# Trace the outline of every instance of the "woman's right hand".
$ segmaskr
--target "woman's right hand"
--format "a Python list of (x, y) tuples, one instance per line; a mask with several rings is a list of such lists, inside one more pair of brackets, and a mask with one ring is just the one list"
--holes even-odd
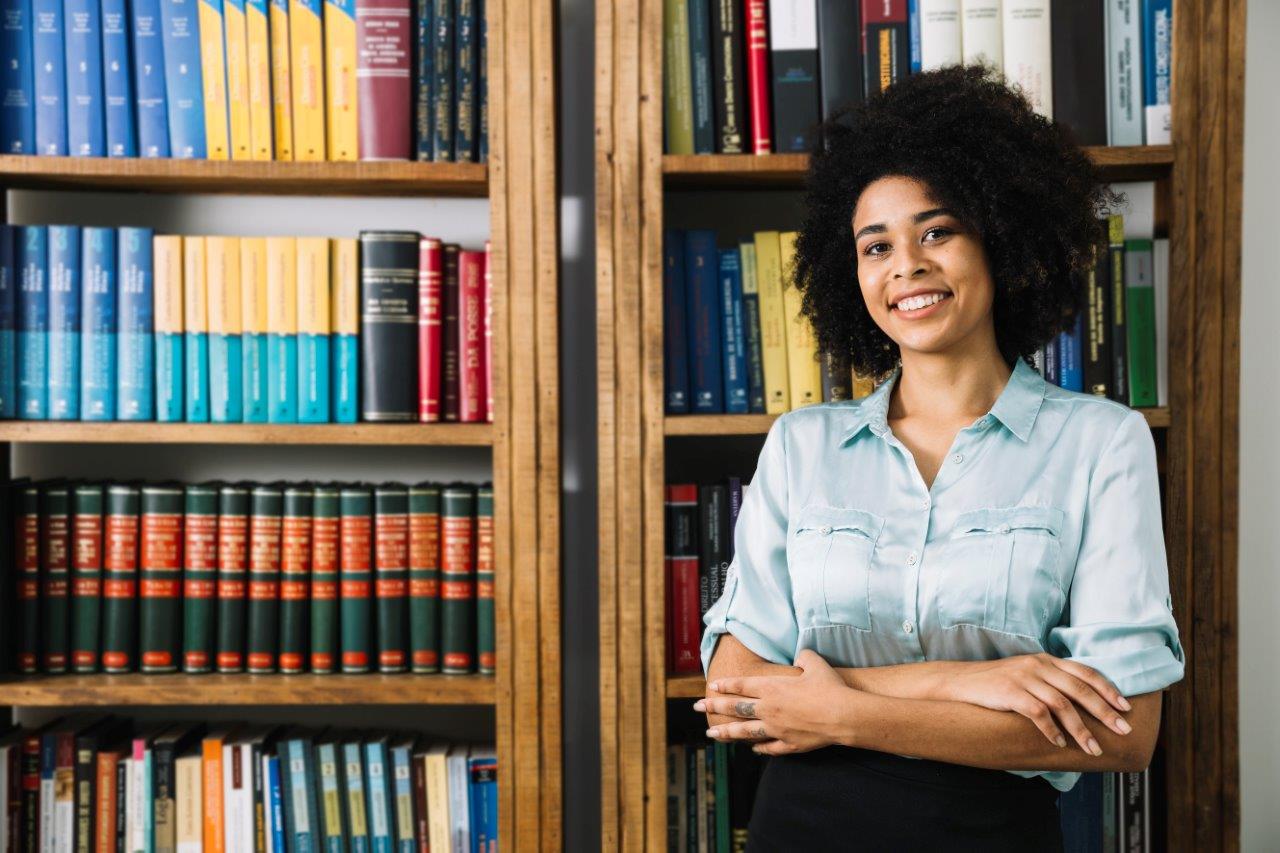
[(952, 673), (945, 686), (946, 698), (997, 710), (1013, 711), (1030, 719), (1049, 740), (1061, 747), (1066, 745), (1063, 729), (1088, 753), (1095, 754), (1088, 745), (1093, 736), (1084, 724), (1076, 704), (1119, 734), (1128, 734), (1132, 729), (1118, 712), (1131, 710), (1130, 704), (1104, 676), (1086, 665), (1042, 653), (1016, 656), (996, 660), (971, 662), (962, 670)]

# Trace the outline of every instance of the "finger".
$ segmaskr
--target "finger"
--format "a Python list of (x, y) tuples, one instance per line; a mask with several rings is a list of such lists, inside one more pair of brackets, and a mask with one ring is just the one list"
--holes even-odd
[(758, 720), (749, 720), (722, 724), (709, 728), (706, 733), (709, 738), (720, 741), (756, 741), (770, 738), (764, 723)]
[(1048, 708), (1039, 700), (1029, 693), (1025, 693), (1020, 700), (1013, 703), (1011, 709), (1032, 721), (1045, 737), (1060, 748), (1066, 746), (1066, 738), (1054, 721), (1053, 717)]
[(1043, 702), (1056, 719), (1058, 723), (1080, 746), (1086, 753), (1096, 756), (1101, 755), (1101, 749), (1091, 732), (1085, 725), (1076, 708), (1066, 696), (1055, 688), (1044, 682), (1034, 682), (1028, 686), (1030, 692)]
[(1074, 661), (1057, 658), (1051, 658), (1052, 665), (1071, 674), (1088, 684), (1100, 695), (1120, 711), (1132, 711), (1132, 706), (1120, 691), (1104, 676), (1093, 668)]
[(800, 651), (795, 660), (794, 665), (804, 670), (808, 669), (812, 666), (818, 665), (825, 663), (825, 659), (820, 656), (815, 650), (806, 648)]
[(1117, 733), (1123, 735), (1128, 734), (1132, 729), (1129, 724), (1095, 688), (1092, 684), (1083, 681), (1065, 670), (1049, 667), (1045, 674), (1046, 681), (1068, 696), (1077, 704)]
[(718, 714), (746, 719), (752, 719), (758, 717), (758, 707), (757, 700), (738, 697), (707, 697), (694, 703), (694, 711)]
[(752, 750), (757, 754), (769, 756), (784, 755), (794, 753), (796, 750), (780, 740), (766, 740), (753, 745)]
[(760, 690), (769, 679), (769, 676), (756, 676), (754, 677), (731, 677), (718, 679), (709, 683), (707, 688), (712, 692), (727, 695), (733, 695), (760, 698)]

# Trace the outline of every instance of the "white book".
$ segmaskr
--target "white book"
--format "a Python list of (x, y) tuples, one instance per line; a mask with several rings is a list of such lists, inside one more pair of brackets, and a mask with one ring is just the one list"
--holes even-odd
[(1106, 0), (1105, 30), (1106, 36), (1108, 98), (1107, 102), (1108, 144), (1116, 146), (1143, 145), (1144, 118), (1142, 88), (1142, 56), (1139, 0)]
[(468, 745), (454, 745), (448, 749), (447, 760), (450, 835), (452, 840), (451, 853), (471, 853), (469, 794)]
[[(55, 786), (53, 772), (46, 776), (42, 766), (40, 775), (39, 796), (39, 848), (42, 853), (54, 853), (53, 836), (55, 796)], [(43, 762), (43, 742), (42, 744), (42, 764)]]
[(1003, 47), (1001, 31), (1001, 0), (962, 0), (962, 13), (961, 24), (963, 59), (965, 64), (983, 63), (999, 71), (1003, 70)]
[[(60, 766), (55, 769), (53, 784), (55, 800), (54, 807), (54, 828), (53, 847), (54, 853), (73, 853), (75, 832), (74, 763), (69, 766)], [(73, 734), (78, 734), (80, 730), (76, 729)]]
[(1168, 349), (1169, 345), (1168, 322), (1169, 292), (1169, 239), (1160, 238), (1153, 241), (1153, 273), (1156, 343), (1157, 406), (1169, 406), (1168, 383)]
[(1005, 76), (1009, 84), (1021, 90), (1037, 113), (1052, 120), (1052, 66), (1050, 12), (1050, 0), (1003, 0), (1002, 26), (1003, 64)]
[(1155, 226), (1155, 181), (1138, 181), (1136, 182), (1117, 182), (1110, 185), (1112, 190), (1124, 196), (1124, 201), (1113, 211), (1124, 216), (1125, 239), (1153, 239)]
[(145, 853), (145, 828), (142, 822), (142, 812), (141, 801), (143, 794), (143, 779), (145, 763), (141, 755), (143, 749), (135, 744), (133, 757), (127, 759), (125, 808), (126, 820), (126, 850), (132, 853)]
[(250, 853), (254, 850), (252, 783), (250, 746), (242, 736), (223, 742), (223, 797), (225, 821), (225, 848), (228, 853)]
[(202, 756), (198, 746), (195, 751), (179, 757), (175, 761), (176, 823), (176, 853), (203, 853), (203, 773)]
[(264, 822), (264, 835), (265, 853), (274, 853), (274, 817), (271, 805), (271, 782), (269, 770), (271, 757), (265, 749), (259, 759), (261, 775), (263, 782)]
[(961, 0), (919, 0), (921, 69), (928, 70), (961, 63), (963, 59), (961, 21)]

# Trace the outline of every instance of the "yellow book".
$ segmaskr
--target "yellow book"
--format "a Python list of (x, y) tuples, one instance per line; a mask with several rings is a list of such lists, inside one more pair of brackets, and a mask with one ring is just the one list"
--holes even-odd
[(298, 161), (322, 161), (326, 159), (324, 110), (324, 82), (322, 16), (320, 0), (290, 0), (289, 8), (290, 72), (291, 77), (294, 159)]
[(250, 160), (272, 160), (272, 107), (270, 42), (268, 12), (266, 0), (249, 0), (246, 4), (247, 74), (247, 93), (250, 141)]
[(298, 419), (300, 423), (325, 423), (329, 421), (330, 331), (330, 298), (329, 247), (327, 238), (301, 237), (297, 239), (297, 297)]
[(176, 849), (187, 851), (201, 848), (203, 844), (203, 776), (202, 755), (197, 752), (179, 757), (175, 761), (176, 819)]
[(208, 303), (209, 307), (210, 419), (214, 422), (234, 423), (243, 421), (242, 350), (242, 304), (240, 288), (241, 266), (239, 252), (239, 237), (206, 237)]
[(266, 238), (246, 237), (240, 239), (242, 326), (243, 420), (247, 423), (265, 423), (268, 419), (268, 399), (267, 286)]
[(358, 418), (359, 403), (358, 396), (359, 292), (357, 240), (353, 238), (331, 239), (331, 304), (330, 319), (332, 330), (332, 405), (333, 421), (341, 423), (355, 423)]
[(270, 0), (269, 17), (270, 53), (274, 156), (277, 161), (293, 161), (293, 138), (291, 82), (290, 67), (289, 0)]
[(297, 294), (296, 290), (297, 242), (294, 237), (267, 237), (266, 242), (267, 266), (268, 383), (268, 421), (274, 423), (297, 423), (298, 378), (297, 373)]
[(794, 282), (794, 263), (796, 232), (782, 232), (779, 236), (786, 332), (791, 409), (822, 402), (821, 364), (818, 360), (816, 338), (809, 320), (801, 314), (802, 294)]
[(356, 86), (356, 24), (354, 18), (354, 0), (324, 0), (324, 20), (327, 140), (329, 160), (354, 162), (358, 157), (358, 136)]
[(207, 299), (205, 239), (198, 236), (187, 236), (183, 238), (183, 290), (185, 351), (184, 356), (184, 389), (186, 422), (207, 422), (209, 418), (208, 309)]
[(444, 744), (431, 745), (423, 757), (427, 791), (428, 837), (431, 850), (450, 850), (451, 825), (449, 810), (450, 801), (449, 796), (447, 761), (448, 746)]
[(791, 400), (788, 370), (788, 356), (779, 233), (774, 230), (754, 234), (756, 257), (756, 273), (760, 315), (762, 356), (765, 388), (765, 404), (767, 414), (779, 414), (787, 411)]
[(155, 235), (153, 243), (154, 289), (155, 384), (158, 421), (177, 422), (184, 420), (183, 373), (184, 331), (183, 300), (182, 237), (172, 235)]
[(250, 119), (248, 95), (248, 68), (245, 0), (224, 0), (224, 13), (226, 78), (226, 90), (230, 143), (230, 158), (234, 160), (250, 160)]
[(229, 158), (229, 143), (226, 83), (226, 67), (224, 51), (223, 0), (198, 0), (198, 12), (207, 155), (208, 160), (225, 160)]
[(874, 391), (874, 381), (869, 377), (864, 376), (860, 374), (855, 370), (851, 370), (852, 386), (851, 399), (857, 400), (869, 395)]

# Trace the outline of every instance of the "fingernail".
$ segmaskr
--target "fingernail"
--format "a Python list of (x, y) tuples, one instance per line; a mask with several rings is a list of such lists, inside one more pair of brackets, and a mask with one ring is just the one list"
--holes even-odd
[(1094, 738), (1090, 738), (1087, 743), (1090, 751), (1094, 756), (1099, 756), (1102, 754), (1102, 750), (1100, 746)]
[(1066, 740), (1062, 735), (1058, 735), (1055, 742), (1058, 747), (1062, 748), (1066, 746)]
[(710, 728), (706, 730), (706, 736), (710, 738), (717, 738), (719, 733), (717, 728)]
[(711, 691), (715, 692), (719, 692), (718, 688), (719, 686), (717, 681), (711, 681), (708, 686)]
[(1123, 710), (1128, 711), (1132, 709), (1130, 704), (1125, 697), (1121, 696), (1119, 700), (1120, 705)]
[(1118, 718), (1116, 722), (1116, 728), (1123, 734), (1127, 734), (1131, 732), (1131, 726), (1122, 718)]

